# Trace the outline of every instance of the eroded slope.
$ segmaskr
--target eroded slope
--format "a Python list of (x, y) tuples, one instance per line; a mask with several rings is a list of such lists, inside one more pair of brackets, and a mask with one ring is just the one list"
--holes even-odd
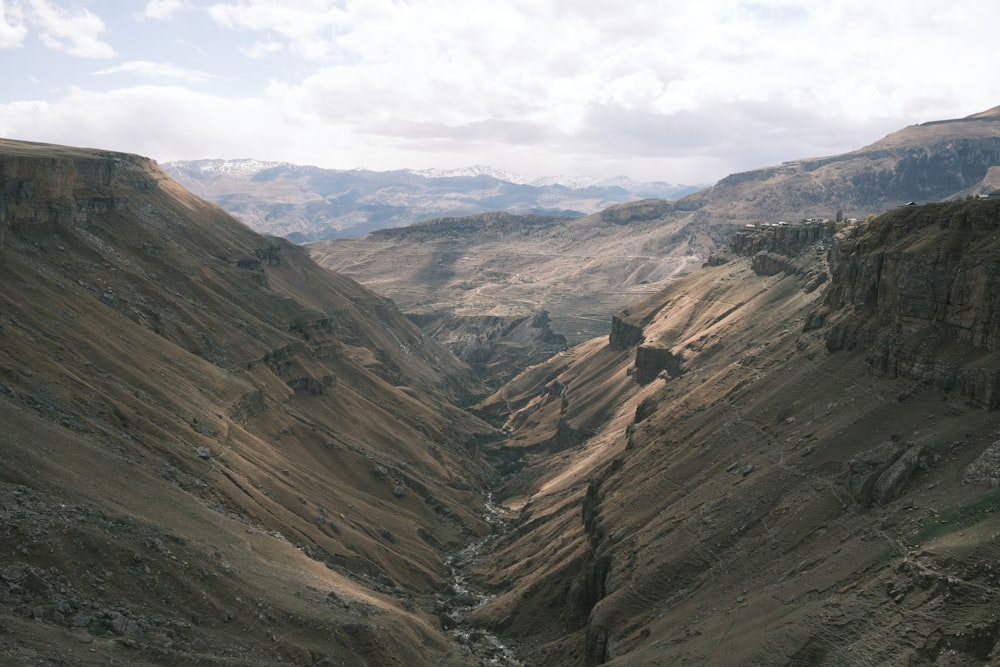
[[(997, 378), (995, 305), (1000, 205), (991, 201), (936, 207), (903, 207), (837, 240), (828, 256), (829, 240), (818, 239), (783, 257), (777, 234), (723, 265), (705, 267), (618, 316), (610, 341), (592, 341), (529, 372), (478, 407), (511, 429), (508, 449), (533, 442), (559, 443), (556, 433), (581, 425), (581, 437), (553, 453), (539, 448), (521, 450), (528, 467), (506, 489), (517, 524), (480, 567), (498, 597), (477, 613), (481, 622), (522, 639), (541, 665), (737, 664), (982, 664), (998, 657), (996, 557), (1000, 556), (996, 456), (1000, 434), (994, 400)], [(573, 406), (591, 403), (601, 393), (609, 396), (602, 419), (589, 423)], [(545, 409), (557, 385), (560, 409)]]
[(171, 182), (153, 162), (135, 156), (7, 141), (0, 144), (0, 422), (0, 579), (0, 661), (12, 664), (467, 664), (472, 659), (444, 633), (432, 610), (450, 575), (442, 560), (447, 551), (488, 530), (478, 513), (489, 469), (475, 456), (475, 444), (492, 433), (490, 427), (453, 406), (480, 389), (468, 369), (443, 348), (425, 337), (384, 298), (316, 266), (300, 248), (258, 235)]

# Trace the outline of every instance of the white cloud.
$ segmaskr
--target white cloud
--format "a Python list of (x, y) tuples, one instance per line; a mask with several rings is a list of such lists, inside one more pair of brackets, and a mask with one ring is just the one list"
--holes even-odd
[(138, 153), (163, 160), (189, 155), (207, 155), (228, 156), (244, 153), (248, 148), (246, 137), (259, 136), (264, 140), (254, 148), (266, 153), (275, 139), (260, 131), (260, 127), (272, 127), (271, 135), (280, 136), (282, 119), (259, 99), (227, 99), (177, 86), (144, 85), (105, 92), (98, 92), (75, 88), (58, 101), (23, 101), (0, 105), (0, 136), (73, 145), (85, 145)]
[(241, 47), (240, 51), (246, 56), (252, 59), (259, 59), (271, 55), (282, 52), (285, 48), (283, 43), (276, 40), (269, 40), (264, 42), (255, 42), (248, 47)]
[[(703, 182), (737, 171), (786, 160), (854, 149), (906, 124), (973, 113), (1000, 104), (1000, 82), (982, 76), (992, 44), (992, 0), (888, 0), (872, 5), (869, 0), (714, 0), (710, 2), (609, 3), (605, 0), (515, 0), (456, 3), (450, 0), (218, 0), (208, 3), (156, 0), (139, 4), (146, 18), (174, 18), (173, 22), (134, 22), (134, 29), (172, 30), (169, 55), (129, 52), (129, 62), (100, 70), (100, 74), (131, 74), (169, 83), (202, 84), (211, 74), (219, 83), (210, 94), (173, 86), (135, 87), (104, 94), (78, 90), (65, 99), (52, 99), (22, 131), (69, 133), (75, 124), (63, 121), (78, 112), (83, 141), (115, 137), (115, 127), (84, 116), (86, 110), (112, 103), (166, 121), (154, 133), (132, 130), (141, 120), (112, 115), (121, 126), (117, 148), (126, 140), (156, 158), (242, 155), (344, 167), (444, 167), (483, 162), (539, 176), (551, 170)], [(99, 41), (103, 25), (98, 18), (79, 31)], [(0, 108), (0, 123), (20, 118), (15, 106)], [(205, 52), (175, 46), (185, 39), (198, 39)], [(92, 16), (86, 11), (51, 10), (62, 16)], [(56, 0), (31, 0), (31, 6), (54, 7)], [(28, 11), (22, 24), (42, 28)], [(8, 10), (5, 22), (21, 26)], [(156, 113), (155, 103), (172, 112)]]
[(306, 59), (319, 60), (329, 57), (337, 48), (331, 38), (348, 24), (348, 14), (334, 2), (327, 0), (240, 0), (235, 2), (213, 4), (207, 8), (208, 16), (219, 25), (232, 30), (247, 30), (272, 34), (286, 41), (291, 51)]
[(160, 63), (143, 60), (138, 60), (127, 62), (108, 68), (93, 72), (96, 75), (129, 74), (145, 78), (157, 80), (166, 80), (196, 84), (208, 82), (213, 77), (205, 72), (179, 67), (170, 63)]
[(0, 49), (8, 49), (21, 47), (28, 32), (23, 22), (22, 14), (18, 5), (7, 6), (3, 0), (0, 0)]
[(182, 0), (149, 0), (142, 12), (138, 14), (139, 18), (158, 20), (165, 20), (169, 19), (179, 11), (185, 8), (187, 3)]
[(98, 36), (106, 29), (103, 22), (99, 16), (83, 8), (65, 9), (45, 0), (28, 0), (27, 5), (30, 9), (29, 17), (33, 25), (39, 32), (39, 37), (47, 47), (76, 57), (93, 58), (109, 58), (115, 56), (115, 50)]

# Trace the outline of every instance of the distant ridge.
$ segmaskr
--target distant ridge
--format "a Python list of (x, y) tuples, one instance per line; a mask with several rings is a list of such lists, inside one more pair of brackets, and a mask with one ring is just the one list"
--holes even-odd
[(481, 164), (459, 169), (374, 171), (363, 169), (340, 170), (245, 158), (189, 160), (164, 163), (164, 169), (189, 190), (219, 205), (257, 231), (283, 237), (297, 243), (334, 238), (354, 238), (378, 229), (398, 227), (429, 219), (501, 211), (524, 214), (583, 216), (617, 204), (648, 198), (677, 199), (701, 187), (661, 182), (640, 183), (622, 176), (606, 179), (577, 176), (553, 176), (533, 178)]

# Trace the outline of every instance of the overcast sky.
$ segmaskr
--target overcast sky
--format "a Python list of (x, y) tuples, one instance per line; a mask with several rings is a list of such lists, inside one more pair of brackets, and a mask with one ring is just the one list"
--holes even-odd
[(913, 123), (964, 116), (1000, 105), (1000, 80), (992, 71), (999, 8), (990, 0), (671, 0), (620, 2), (609, 0), (0, 0), (0, 51), (4, 83), (0, 91), (0, 135), (11, 138), (105, 148), (143, 154), (158, 160), (253, 157), (344, 169), (453, 168), (483, 163), (537, 177), (564, 173), (689, 183), (710, 183), (730, 173), (789, 160), (846, 152)]

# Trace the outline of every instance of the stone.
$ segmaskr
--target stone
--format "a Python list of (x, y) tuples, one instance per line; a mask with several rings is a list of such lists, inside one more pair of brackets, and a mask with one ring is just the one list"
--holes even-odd
[(906, 449), (876, 480), (872, 488), (872, 499), (879, 504), (885, 504), (897, 497), (908, 482), (912, 474), (920, 464), (920, 459), (923, 453), (922, 446), (914, 445)]
[(899, 457), (906, 447), (900, 443), (892, 441), (885, 441), (876, 447), (858, 454), (851, 458), (847, 465), (848, 471), (848, 489), (853, 499), (862, 506), (870, 505), (872, 500), (872, 492), (877, 480)]
[(995, 441), (990, 445), (971, 463), (964, 470), (962, 480), (964, 484), (987, 484), (991, 486), (1000, 486), (1000, 441)]

